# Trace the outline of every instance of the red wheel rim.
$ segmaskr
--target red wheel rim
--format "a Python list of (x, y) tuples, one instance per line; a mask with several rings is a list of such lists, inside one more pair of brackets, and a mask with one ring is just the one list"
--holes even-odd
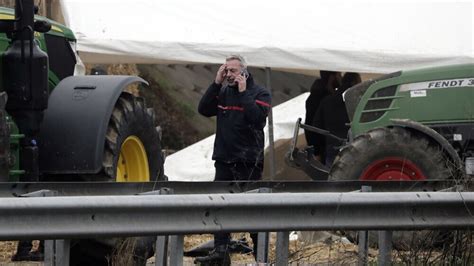
[(360, 178), (362, 180), (371, 180), (382, 181), (399, 180), (403, 181), (414, 180), (423, 180), (427, 179), (419, 167), (411, 161), (407, 159), (396, 157), (388, 157), (383, 159), (372, 162), (363, 172)]

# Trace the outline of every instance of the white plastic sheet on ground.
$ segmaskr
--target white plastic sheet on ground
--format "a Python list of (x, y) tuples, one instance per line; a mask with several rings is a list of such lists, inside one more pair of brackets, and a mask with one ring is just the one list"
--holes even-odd
[[(210, 181), (214, 179), (214, 161), (212, 161), (213, 146), (215, 135), (209, 137), (194, 144), (167, 157), (164, 165), (165, 173), (170, 179), (170, 181)], [(274, 140), (292, 138), (296, 119), (305, 113), (305, 101), (310, 93), (305, 93), (273, 108), (274, 130)], [(265, 147), (268, 147), (268, 124), (265, 130)]]
[(280, 0), (268, 1), (242, 0), (235, 2), (212, 0), (191, 1), (187, 0), (60, 0), (67, 24), (73, 29), (78, 39), (78, 48), (85, 63), (221, 63), (226, 55), (237, 53), (244, 55), (252, 66), (268, 67), (302, 72), (320, 69), (374, 73), (384, 73), (420, 67), (448, 64), (473, 62), (473, 1), (348, 1)]

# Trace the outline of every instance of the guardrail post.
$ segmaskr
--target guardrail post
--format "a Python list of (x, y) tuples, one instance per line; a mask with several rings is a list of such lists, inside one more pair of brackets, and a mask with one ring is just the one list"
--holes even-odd
[[(70, 262), (70, 240), (44, 240), (44, 266), (68, 266)], [(21, 195), (21, 197), (49, 197), (58, 195), (58, 191), (50, 190), (40, 190), (29, 193)]]
[(392, 236), (393, 232), (391, 231), (379, 231), (379, 240), (378, 238), (379, 248), (378, 265), (384, 266), (387, 265), (391, 265), (392, 241)]
[(68, 266), (70, 261), (70, 240), (44, 240), (44, 266)]
[(47, 266), (55, 266), (54, 257), (54, 253), (55, 249), (54, 240), (45, 240), (44, 243), (44, 265)]
[(169, 237), (171, 238), (169, 239), (170, 243), (169, 248), (170, 246), (170, 265), (173, 266), (182, 266), (183, 264), (183, 253), (184, 253), (183, 249), (184, 239), (184, 235), (174, 235)]
[[(169, 236), (165, 235), (164, 235), (157, 236), (155, 251), (155, 265), (158, 266), (167, 266), (168, 264), (169, 242)], [(161, 188), (159, 189), (160, 190), (141, 193), (140, 195), (169, 195), (174, 193), (173, 189), (167, 188)], [(171, 262), (170, 265), (174, 265)], [(181, 262), (182, 260), (182, 255), (181, 257)]]
[(257, 251), (257, 255), (256, 262), (259, 263), (267, 263), (268, 259), (269, 238), (269, 233), (267, 232), (259, 232), (258, 235)]
[(288, 230), (283, 232), (277, 232), (276, 253), (276, 266), (286, 266), (288, 265), (289, 251), (289, 234)]
[(158, 266), (167, 266), (168, 248), (168, 236), (162, 235), (164, 236), (158, 236), (157, 239), (156, 244), (155, 261), (155, 265)]
[[(258, 235), (258, 241), (255, 246), (255, 242), (254, 244), (254, 249), (256, 245), (257, 247), (256, 262), (259, 263), (267, 263), (268, 261), (269, 238), (269, 232), (259, 232)], [(270, 193), (273, 191), (269, 188), (259, 188), (256, 193)]]
[[(358, 244), (358, 265), (361, 266), (367, 265), (368, 261), (368, 250), (369, 236), (369, 232), (367, 231), (359, 231), (358, 234), (359, 243)], [(362, 186), (361, 188), (361, 192), (371, 192), (372, 190), (371, 186)]]
[[(264, 263), (268, 262), (268, 258), (269, 238), (269, 232), (258, 232), (258, 238), (257, 243), (254, 243), (254, 249), (257, 248), (256, 261), (258, 263)], [(244, 192), (246, 193), (271, 193), (273, 189), (269, 188), (264, 187), (257, 189)]]
[(59, 266), (65, 266), (69, 265), (70, 259), (70, 241), (69, 239), (66, 239), (62, 240), (55, 240), (55, 255), (56, 265)]

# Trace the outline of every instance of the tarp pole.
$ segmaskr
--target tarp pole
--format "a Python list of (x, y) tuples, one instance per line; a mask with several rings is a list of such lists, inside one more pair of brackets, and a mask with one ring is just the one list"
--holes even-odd
[[(273, 106), (271, 106), (269, 110), (268, 119), (268, 127), (269, 145), (270, 175), (271, 180), (275, 180), (276, 171), (275, 167), (276, 163), (275, 161), (274, 140), (273, 119), (273, 115), (272, 110)], [(266, 87), (273, 95), (273, 92), (271, 86), (271, 68), (267, 67), (265, 68), (266, 78)]]

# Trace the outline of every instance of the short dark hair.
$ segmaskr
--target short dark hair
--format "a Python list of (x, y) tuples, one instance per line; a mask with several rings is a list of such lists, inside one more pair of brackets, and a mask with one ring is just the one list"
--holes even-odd
[(353, 86), (361, 82), (361, 78), (359, 73), (351, 72), (346, 72), (342, 78), (341, 87), (343, 91), (344, 91)]
[(340, 72), (331, 71), (321, 70), (320, 73), (320, 78), (323, 80), (328, 80), (330, 76), (335, 75)]

